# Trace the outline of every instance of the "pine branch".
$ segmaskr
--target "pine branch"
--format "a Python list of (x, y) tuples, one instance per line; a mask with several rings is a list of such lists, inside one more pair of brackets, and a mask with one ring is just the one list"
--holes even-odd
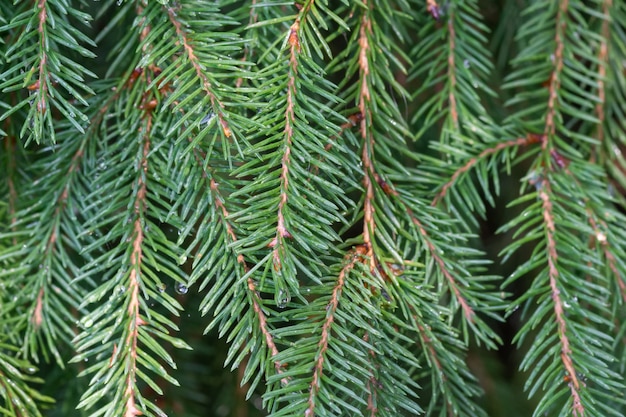
[[(537, 59), (533, 71), (539, 75), (522, 81), (520, 71), (512, 77), (519, 79), (509, 85), (520, 86), (538, 82), (548, 69), (547, 94), (535, 93), (533, 98), (545, 97), (545, 107), (531, 106), (532, 111), (522, 110), (518, 115), (532, 119), (527, 125), (534, 130), (542, 124), (541, 150), (528, 177), (537, 190), (527, 197), (537, 197), (537, 202), (528, 207), (521, 216), (508, 225), (520, 224), (516, 237), (524, 230), (526, 236), (505, 250), (508, 256), (525, 241), (538, 239), (532, 262), (518, 269), (509, 282), (539, 265), (544, 266), (534, 279), (531, 292), (517, 301), (513, 305), (538, 297), (540, 304), (532, 313), (529, 321), (532, 327), (524, 326), (516, 338), (521, 341), (525, 331), (545, 322), (550, 316), (552, 333), (544, 327), (534, 338), (532, 347), (522, 364), (523, 369), (538, 365), (543, 373), (533, 372), (526, 385), (531, 394), (541, 391), (541, 400), (535, 413), (553, 410), (561, 415), (603, 415), (616, 412), (609, 406), (597, 405), (594, 399), (606, 395), (593, 387), (588, 387), (580, 376), (606, 372), (618, 377), (610, 369), (612, 335), (597, 339), (597, 331), (580, 326), (581, 320), (590, 320), (607, 330), (611, 328), (606, 304), (597, 300), (607, 300), (607, 278), (592, 270), (593, 266), (609, 261), (608, 269), (614, 272), (616, 282), (620, 282), (622, 275), (611, 261), (615, 256), (606, 254), (607, 247), (588, 245), (590, 235), (606, 242), (606, 235), (597, 228), (614, 214), (595, 210), (595, 202), (603, 200), (609, 205), (602, 176), (583, 157), (590, 152), (588, 144), (596, 142), (585, 133), (598, 130), (603, 113), (597, 105), (593, 105), (598, 117), (588, 116), (585, 110), (589, 105), (576, 99), (580, 96), (601, 104), (605, 99), (602, 61), (598, 65), (593, 47), (595, 36), (590, 25), (580, 26), (582, 16), (569, 11), (580, 6), (576, 2), (561, 1), (556, 10), (549, 10), (557, 16), (554, 26), (548, 21), (523, 27), (522, 32), (531, 40), (529, 45), (541, 45), (539, 50), (546, 55), (551, 53), (548, 65)], [(567, 386), (559, 385), (546, 389), (547, 384), (555, 383), (559, 373), (566, 375)], [(588, 358), (590, 344), (602, 352), (597, 360)], [(518, 59), (529, 59), (534, 48), (526, 47)], [(581, 269), (595, 285), (587, 284), (578, 277)], [(620, 390), (620, 382), (603, 386), (607, 391)], [(540, 216), (541, 222), (520, 219), (530, 214)], [(546, 12), (535, 11), (532, 6), (528, 8), (545, 20)], [(600, 55), (606, 54), (606, 44), (600, 42)], [(607, 26), (600, 21), (600, 32), (606, 34)], [(578, 298), (584, 299), (584, 308), (578, 305)], [(575, 24), (577, 28), (574, 37), (570, 27)], [(572, 59), (574, 47), (579, 59)], [(580, 70), (573, 74), (571, 66)], [(548, 36), (554, 36), (554, 41), (548, 41)], [(585, 86), (595, 86), (588, 92)], [(537, 355), (540, 348), (544, 357)], [(582, 269), (581, 261), (588, 266)], [(548, 356), (554, 360), (546, 362)], [(566, 117), (572, 120), (564, 123)], [(619, 245), (614, 248), (621, 252)]]
[[(0, 3), (0, 160), (0, 398), (0, 413), (12, 417), (27, 415), (136, 416), (195, 415), (253, 410), (273, 416), (485, 416), (493, 413), (494, 386), (498, 386), (496, 403), (511, 394), (520, 375), (536, 416), (619, 416), (626, 408), (624, 396), (626, 264), (624, 125), (626, 94), (626, 5), (612, 0), (484, 3), (473, 0), (367, 0), (356, 3), (303, 0), (290, 4), (275, 0), (166, 0), (93, 4), (85, 1), (37, 0), (29, 3)], [(517, 355), (492, 351), (513, 332), (522, 358), (519, 374), (477, 367), (480, 383), (469, 369), (475, 363), (516, 365)], [(487, 259), (504, 245), (496, 266)], [(504, 282), (493, 272), (514, 270)], [(222, 364), (237, 372), (223, 379)], [(71, 347), (77, 350), (71, 364), (65, 365)]]
[(27, 415), (35, 417), (39, 417), (43, 415), (40, 408), (44, 408), (54, 401), (52, 398), (41, 394), (35, 389), (28, 385), (32, 383), (41, 383), (45, 380), (32, 376), (38, 370), (27, 361), (18, 359), (6, 353), (18, 351), (16, 347), (0, 342), (0, 395), (3, 400), (3, 405), (0, 405), (0, 412), (5, 415)]
[(26, 138), (27, 145), (33, 139), (38, 143), (42, 141), (55, 142), (56, 134), (54, 125), (58, 117), (52, 115), (55, 109), (79, 132), (84, 133), (84, 123), (89, 120), (77, 105), (88, 106), (84, 94), (91, 95), (95, 92), (84, 83), (86, 77), (95, 77), (95, 74), (65, 54), (70, 50), (85, 58), (94, 58), (95, 54), (82, 45), (96, 46), (89, 38), (73, 26), (70, 18), (87, 25), (92, 18), (87, 14), (56, 0), (39, 0), (34, 8), (22, 7), (14, 16), (11, 22), (1, 27), (0, 31), (19, 29), (19, 36), (12, 40), (11, 45), (5, 55), (7, 62), (15, 64), (0, 74), (0, 90), (6, 93), (12, 92), (19, 97), (19, 102), (1, 116), (0, 120), (4, 120), (25, 107), (30, 107), (20, 135)]

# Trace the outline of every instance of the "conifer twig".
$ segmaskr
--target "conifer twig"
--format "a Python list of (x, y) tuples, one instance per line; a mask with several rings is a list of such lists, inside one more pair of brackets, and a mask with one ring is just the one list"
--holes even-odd
[(494, 146), (484, 150), (477, 156), (469, 158), (465, 164), (455, 171), (448, 181), (443, 185), (431, 203), (431, 206), (437, 206), (440, 201), (444, 199), (448, 191), (456, 182), (460, 176), (466, 173), (486, 158), (498, 152), (508, 148), (527, 146), (531, 144), (542, 142), (541, 136), (534, 134), (529, 134), (525, 137), (519, 138), (498, 143)]
[(148, 158), (151, 143), (150, 138), (152, 127), (152, 112), (147, 112), (145, 117), (142, 137), (143, 141), (143, 152), (137, 168), (144, 175), (138, 175), (137, 182), (137, 193), (134, 204), (135, 221), (133, 226), (134, 234), (130, 259), (130, 271), (128, 289), (130, 298), (127, 309), (130, 317), (127, 329), (128, 333), (125, 342), (128, 350), (124, 349), (128, 360), (124, 394), (126, 398), (124, 417), (133, 417), (143, 414), (136, 406), (135, 400), (137, 360), (138, 350), (139, 327), (148, 324), (141, 318), (139, 300), (143, 244), (144, 244), (144, 235), (142, 223), (147, 207), (147, 185), (145, 179), (148, 173)]
[(359, 71), (360, 89), (359, 96), (360, 126), (361, 137), (363, 141), (362, 148), (363, 183), (365, 188), (364, 211), (363, 240), (367, 248), (367, 255), (369, 259), (371, 272), (376, 269), (376, 259), (374, 255), (373, 246), (375, 231), (374, 208), (374, 188), (371, 176), (375, 174), (375, 170), (373, 165), (374, 153), (374, 142), (373, 133), (370, 128), (372, 121), (372, 117), (370, 105), (371, 97), (368, 85), (370, 72), (368, 54), (370, 48), (369, 39), (372, 30), (370, 21), (368, 15), (370, 7), (367, 0), (365, 0), (363, 5), (367, 8), (362, 14), (359, 32)]
[[(602, 3), (602, 11), (604, 18), (602, 21), (600, 44), (598, 50), (598, 64), (597, 91), (598, 101), (595, 106), (595, 112), (599, 122), (597, 125), (596, 136), (599, 143), (597, 147), (603, 152), (605, 135), (604, 129), (606, 97), (606, 78), (607, 70), (606, 66), (609, 65), (609, 58), (608, 41), (610, 37), (610, 21), (609, 10), (612, 5), (612, 0), (604, 0)], [(595, 152), (591, 155), (595, 158)]]
[(33, 87), (33, 88), (39, 90), (40, 98), (36, 105), (37, 110), (43, 114), (47, 111), (47, 102), (48, 84), (46, 78), (46, 69), (48, 57), (46, 51), (47, 40), (46, 39), (46, 26), (48, 18), (47, 13), (46, 0), (39, 0), (37, 6), (40, 9), (38, 17), (39, 47), (40, 54), (38, 67), (38, 79)]
[(458, 119), (457, 103), (455, 95), (455, 90), (457, 81), (456, 76), (455, 58), (456, 48), (456, 34), (454, 26), (454, 12), (451, 10), (448, 17), (448, 43), (449, 41), (448, 50), (448, 81), (450, 85), (449, 92), (448, 101), (454, 129), (458, 130), (459, 126)]
[(550, 195), (552, 195), (550, 180), (544, 179), (541, 184), (539, 192), (539, 197), (542, 202), (543, 214), (547, 241), (548, 259), (548, 269), (549, 281), (554, 308), (555, 317), (557, 322), (559, 339), (561, 344), (561, 352), (560, 356), (564, 366), (568, 373), (570, 380), (570, 388), (574, 409), (574, 415), (583, 417), (585, 413), (579, 394), (580, 384), (573, 362), (569, 339), (566, 332), (567, 328), (563, 303), (558, 286), (559, 276), (559, 272), (557, 267), (558, 257), (554, 235), (555, 231), (552, 203)]
[[(250, 292), (253, 305), (253, 309), (259, 322), (259, 326), (264, 337), (267, 345), (273, 357), (277, 356), (279, 352), (272, 335), (268, 327), (267, 319), (260, 304), (260, 298), (254, 280), (250, 277), (247, 278), (247, 287)], [(222, 201), (217, 183), (211, 177), (210, 184), (210, 190), (220, 197), (214, 199), (216, 206), (222, 211), (222, 220), (226, 226), (227, 232), (233, 242), (238, 241), (231, 224), (228, 221), (229, 213)], [(249, 268), (244, 258), (243, 254), (237, 254), (237, 260), (242, 266), (245, 272), (249, 272)], [(274, 359), (274, 366), (277, 373), (282, 375), (285, 365)], [(285, 386), (288, 382), (288, 378), (284, 378), (280, 381)]]
[(331, 335), (331, 329), (335, 320), (335, 313), (339, 304), (342, 292), (344, 288), (346, 277), (358, 262), (363, 262), (363, 257), (369, 249), (362, 245), (354, 248), (347, 254), (345, 258), (347, 262), (341, 270), (337, 278), (337, 282), (333, 289), (329, 302), (326, 308), (326, 318), (322, 327), (320, 340), (318, 346), (315, 364), (313, 370), (313, 376), (309, 388), (308, 406), (304, 414), (305, 417), (313, 417), (315, 414), (315, 398), (319, 390), (322, 376), (329, 342)]
[[(586, 414), (579, 394), (580, 384), (574, 364), (569, 339), (567, 335), (567, 327), (563, 303), (559, 287), (559, 271), (557, 266), (559, 258), (556, 241), (554, 235), (556, 230), (554, 220), (552, 200), (553, 193), (548, 176), (544, 175), (541, 180), (538, 189), (538, 196), (542, 203), (544, 230), (547, 243), (548, 276), (552, 300), (554, 304), (554, 313), (558, 328), (558, 335), (561, 346), (560, 358), (570, 379), (569, 385), (573, 404), (574, 415), (582, 417)], [(554, 66), (550, 77), (547, 110), (545, 117), (544, 139), (542, 143), (542, 152), (553, 157), (560, 155), (552, 145), (552, 139), (556, 132), (557, 103), (560, 89), (560, 78), (562, 73), (564, 56), (563, 57), (566, 20), (568, 9), (568, 0), (561, 0), (559, 6), (556, 20)], [(553, 170), (553, 164), (543, 165), (544, 170)], [(560, 159), (556, 159), (557, 164), (561, 166)]]
[(201, 80), (202, 89), (209, 98), (212, 108), (214, 109), (220, 123), (222, 132), (226, 138), (232, 137), (232, 131), (225, 116), (225, 107), (223, 103), (219, 101), (213, 89), (213, 87), (205, 72), (202, 68), (202, 64), (197, 56), (189, 38), (183, 28), (181, 22), (177, 19), (175, 10), (171, 7), (167, 7), (168, 16), (183, 47), (185, 53), (199, 80)]

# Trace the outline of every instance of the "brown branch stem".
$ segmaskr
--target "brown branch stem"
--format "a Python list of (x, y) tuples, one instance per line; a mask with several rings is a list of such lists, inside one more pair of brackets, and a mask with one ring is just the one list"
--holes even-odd
[(455, 29), (453, 24), (454, 20), (454, 13), (451, 9), (448, 20), (448, 43), (449, 41), (448, 49), (448, 78), (450, 85), (448, 98), (450, 109), (450, 114), (452, 118), (454, 128), (459, 129), (457, 104), (455, 94), (456, 82), (455, 51), (456, 47), (455, 42), (455, 35), (456, 37)]
[(146, 324), (140, 315), (140, 304), (139, 300), (142, 257), (142, 247), (144, 239), (142, 220), (147, 209), (147, 185), (144, 179), (147, 175), (148, 169), (148, 157), (150, 149), (150, 135), (152, 128), (152, 113), (147, 111), (143, 136), (143, 144), (142, 157), (139, 163), (138, 170), (143, 173), (137, 178), (137, 194), (134, 204), (135, 217), (132, 250), (130, 257), (131, 268), (128, 289), (130, 296), (127, 311), (130, 317), (125, 344), (128, 350), (128, 362), (127, 367), (128, 373), (125, 380), (125, 392), (126, 402), (124, 410), (124, 417), (133, 417), (143, 414), (136, 406), (135, 400), (137, 357), (137, 348), (139, 327)]
[(46, 47), (47, 43), (45, 33), (46, 33), (45, 26), (47, 22), (47, 17), (46, 0), (39, 0), (37, 7), (40, 9), (39, 14), (39, 23), (38, 27), (40, 55), (38, 82), (35, 83), (39, 93), (39, 99), (37, 103), (37, 110), (43, 114), (47, 111), (47, 100), (48, 84), (46, 78), (46, 70), (47, 60)]
[(292, 142), (294, 130), (296, 91), (296, 78), (298, 74), (298, 55), (300, 51), (300, 43), (298, 34), (300, 27), (300, 18), (299, 16), (291, 26), (288, 37), (289, 49), (289, 74), (287, 84), (287, 103), (285, 111), (284, 146), (284, 152), (281, 161), (280, 188), (280, 194), (278, 208), (276, 234), (269, 246), (273, 248), (273, 266), (276, 271), (281, 270), (281, 253), (284, 249), (283, 248), (284, 239), (292, 236), (286, 227), (284, 210), (288, 199), (289, 177), (289, 170)]
[(457, 301), (463, 310), (465, 318), (470, 322), (473, 322), (475, 313), (461, 292), (455, 279), (452, 275), (450, 271), (446, 266), (444, 261), (438, 254), (438, 249), (430, 238), (426, 229), (410, 208), (406, 207), (407, 212), (411, 218), (413, 222), (418, 228), (428, 247), (430, 255), (438, 265), (439, 269), (446, 279)]
[[(280, 354), (269, 328), (265, 314), (260, 303), (260, 297), (257, 290), (256, 285), (253, 279), (250, 276), (247, 280), (247, 287), (250, 292), (252, 303), (252, 307), (259, 322), (259, 326), (264, 337), (267, 345), (273, 357)], [(211, 178), (210, 183), (210, 187), (212, 191), (218, 198), (214, 198), (215, 203), (222, 213), (222, 221), (226, 228), (228, 234), (234, 243), (237, 239), (231, 224), (228, 221), (229, 213), (222, 201), (222, 197), (219, 190), (216, 182)], [(277, 374), (282, 374), (285, 365), (278, 361), (274, 361), (274, 366)], [(237, 254), (238, 261), (242, 266), (246, 273), (249, 269), (242, 254)], [(280, 381), (285, 386), (288, 382), (288, 378), (284, 378)]]
[(568, 7), (568, 0), (561, 0), (559, 9), (557, 15), (557, 23), (555, 39), (556, 47), (554, 55), (554, 68), (550, 78), (549, 89), (549, 98), (545, 120), (544, 138), (546, 138), (542, 143), (542, 151), (551, 150), (551, 138), (555, 135), (556, 129), (555, 117), (558, 111), (556, 108), (558, 101), (560, 86), (560, 78), (563, 68), (564, 62), (563, 50), (564, 52), (564, 42), (567, 11)]
[(558, 257), (554, 235), (555, 229), (552, 201), (550, 196), (552, 195), (551, 185), (549, 179), (543, 179), (539, 193), (539, 197), (542, 202), (543, 214), (547, 242), (548, 258), (548, 273), (552, 299), (554, 304), (554, 312), (557, 323), (559, 339), (561, 344), (561, 352), (560, 357), (564, 367), (568, 374), (570, 379), (570, 390), (573, 401), (574, 415), (582, 417), (585, 413), (581, 400), (579, 392), (580, 388), (580, 383), (574, 365), (568, 336), (563, 303), (558, 286), (559, 274), (557, 267)]
[(515, 147), (519, 147), (541, 142), (542, 141), (541, 136), (533, 134), (529, 134), (525, 137), (501, 142), (490, 148), (484, 150), (478, 155), (469, 159), (463, 166), (454, 172), (449, 181), (442, 186), (440, 190), (431, 203), (431, 206), (436, 206), (440, 201), (444, 199), (451, 187), (453, 186), (460, 176), (466, 173), (487, 157), (508, 148)]
[(214, 92), (210, 81), (205, 73), (192, 45), (187, 34), (183, 28), (181, 22), (177, 19), (175, 10), (171, 7), (167, 7), (167, 11), (170, 21), (173, 25), (183, 47), (185, 53), (199, 80), (201, 80), (202, 88), (209, 98), (212, 108), (217, 110), (216, 113), (225, 137), (230, 138), (232, 135), (232, 131), (225, 117), (224, 111), (225, 107), (217, 98)]
[(367, 0), (363, 3), (368, 9), (363, 12), (359, 33), (359, 70), (360, 90), (359, 94), (360, 128), (361, 137), (363, 141), (363, 146), (361, 158), (363, 169), (363, 183), (365, 191), (364, 210), (363, 240), (366, 247), (370, 265), (370, 271), (376, 270), (376, 261), (373, 250), (373, 246), (375, 231), (374, 208), (374, 201), (375, 197), (374, 188), (372, 177), (376, 174), (373, 166), (374, 152), (374, 140), (370, 125), (372, 120), (371, 107), (370, 109), (371, 95), (369, 89), (369, 76), (370, 72), (368, 54), (370, 49), (369, 38), (372, 33), (372, 29), (371, 22), (368, 15), (369, 7)]
[(346, 277), (356, 264), (363, 261), (363, 255), (360, 246), (350, 251), (346, 257), (348, 261), (339, 274), (329, 302), (326, 308), (326, 319), (323, 323), (320, 341), (318, 344), (318, 350), (317, 359), (315, 363), (313, 376), (309, 388), (308, 407), (303, 415), (306, 417), (313, 417), (316, 404), (315, 398), (320, 388), (320, 383), (322, 376), (326, 357), (326, 353), (331, 335), (331, 328), (334, 322), (335, 315), (345, 283)]

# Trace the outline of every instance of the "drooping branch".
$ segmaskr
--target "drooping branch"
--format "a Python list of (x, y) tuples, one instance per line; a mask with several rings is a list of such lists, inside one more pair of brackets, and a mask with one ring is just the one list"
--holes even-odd
[[(273, 358), (280, 354), (269, 328), (265, 314), (261, 306), (261, 300), (255, 282), (250, 276), (247, 280), (247, 287), (251, 296), (253, 310), (259, 323), (259, 327)], [(210, 184), (210, 189), (217, 196), (214, 199), (216, 205), (222, 213), (221, 220), (226, 227), (227, 233), (230, 237), (233, 243), (237, 241), (237, 237), (235, 234), (232, 226), (228, 220), (229, 214), (223, 202), (217, 183), (211, 177)], [(248, 272), (249, 268), (244, 258), (243, 254), (237, 254), (237, 260), (242, 266), (244, 271)], [(281, 375), (284, 371), (285, 364), (283, 364), (278, 361), (274, 360), (274, 366), (277, 373)], [(285, 386), (288, 382), (288, 378), (284, 378), (280, 381)]]
[(544, 137), (547, 139), (542, 142), (542, 149), (545, 153), (546, 150), (551, 151), (552, 143), (552, 139), (556, 132), (556, 119), (558, 112), (557, 106), (560, 92), (560, 81), (564, 63), (564, 44), (566, 23), (566, 19), (568, 11), (568, 0), (561, 0), (556, 20), (556, 31), (555, 40), (556, 46), (554, 54), (553, 70), (550, 77), (549, 86), (549, 96), (545, 119)]
[[(606, 83), (607, 67), (609, 64), (609, 51), (608, 44), (610, 37), (610, 17), (609, 12), (612, 6), (612, 0), (604, 0), (602, 4), (602, 12), (605, 17), (602, 22), (601, 35), (599, 41), (600, 43), (598, 51), (598, 70), (597, 93), (598, 101), (595, 106), (595, 112), (599, 122), (597, 125), (596, 138), (599, 143), (598, 147), (603, 154), (605, 134), (604, 128), (606, 99)], [(595, 152), (592, 156), (595, 157)]]
[(286, 101), (284, 137), (284, 149), (281, 161), (280, 188), (280, 193), (277, 217), (276, 235), (270, 245), (273, 249), (273, 266), (276, 271), (281, 270), (281, 255), (284, 239), (292, 236), (285, 225), (285, 210), (288, 198), (290, 158), (294, 129), (296, 98), (297, 93), (296, 88), (296, 79), (298, 75), (298, 55), (300, 51), (300, 43), (298, 33), (300, 29), (300, 17), (298, 17), (290, 28), (288, 37), (289, 49), (289, 72), (287, 84), (287, 97)]
[(130, 271), (128, 289), (130, 296), (127, 309), (129, 317), (125, 343), (127, 351), (127, 375), (125, 381), (125, 389), (124, 393), (126, 400), (124, 412), (124, 417), (133, 417), (143, 414), (136, 406), (135, 400), (136, 392), (136, 377), (138, 349), (137, 344), (139, 336), (139, 327), (146, 324), (140, 315), (140, 305), (139, 301), (142, 258), (142, 247), (144, 240), (143, 222), (147, 208), (147, 185), (145, 179), (148, 175), (148, 157), (150, 150), (150, 136), (152, 128), (152, 113), (147, 111), (142, 131), (143, 151), (137, 167), (139, 173), (137, 180), (137, 192), (134, 203), (134, 210), (135, 218), (133, 226), (134, 231), (130, 259)]
[(449, 181), (445, 183), (432, 201), (431, 206), (437, 206), (439, 202), (443, 200), (451, 187), (455, 184), (458, 179), (487, 158), (503, 150), (510, 148), (514, 148), (526, 146), (532, 144), (543, 142), (541, 135), (529, 134), (525, 137), (497, 143), (495, 146), (483, 150), (479, 155), (472, 157), (462, 166), (454, 172)]
[(370, 106), (371, 94), (369, 88), (370, 80), (370, 66), (368, 54), (370, 50), (370, 39), (372, 32), (372, 24), (368, 15), (370, 6), (367, 0), (363, 2), (366, 8), (363, 12), (359, 32), (359, 76), (360, 90), (358, 98), (358, 105), (360, 113), (360, 130), (362, 142), (362, 153), (361, 158), (363, 169), (363, 182), (365, 190), (364, 209), (363, 240), (367, 250), (371, 271), (376, 270), (376, 259), (373, 252), (375, 231), (374, 208), (375, 195), (372, 177), (376, 173), (373, 165), (374, 155), (374, 138), (372, 130), (372, 115)]
[(448, 18), (448, 82), (450, 83), (448, 101), (450, 114), (453, 122), (453, 127), (457, 130), (459, 127), (458, 119), (457, 100), (455, 94), (457, 79), (455, 63), (456, 43), (456, 34), (454, 26), (454, 10), (450, 10)]
[(212, 108), (216, 110), (216, 114), (220, 123), (223, 134), (227, 138), (232, 137), (232, 131), (226, 118), (225, 113), (225, 106), (217, 97), (213, 87), (200, 60), (197, 55), (190, 39), (183, 27), (181, 22), (177, 18), (176, 10), (171, 7), (167, 7), (168, 16), (183, 47), (183, 50), (189, 62), (193, 68), (197, 77), (201, 82), (202, 89), (209, 98)]
[(335, 320), (335, 314), (340, 302), (341, 295), (344, 289), (346, 278), (358, 262), (363, 262), (364, 256), (368, 249), (363, 245), (355, 248), (346, 255), (346, 264), (341, 270), (338, 276), (329, 301), (326, 308), (326, 318), (322, 327), (320, 340), (318, 346), (315, 364), (313, 370), (313, 376), (309, 388), (308, 406), (304, 414), (305, 417), (313, 417), (315, 413), (316, 402), (315, 399), (319, 391), (330, 338), (333, 324)]
[(47, 0), (39, 0), (37, 6), (39, 9), (38, 19), (39, 23), (38, 27), (39, 37), (39, 51), (38, 78), (32, 89), (38, 90), (39, 94), (39, 98), (36, 104), (36, 107), (39, 112), (43, 114), (47, 111), (48, 80), (46, 75), (47, 71), (47, 47), (48, 43), (46, 26), (48, 17), (47, 14)]
[(568, 373), (570, 381), (570, 390), (573, 401), (574, 415), (581, 417), (585, 415), (585, 411), (581, 401), (579, 391), (581, 387), (574, 365), (567, 330), (563, 301), (560, 294), (559, 285), (558, 256), (554, 234), (556, 230), (554, 220), (552, 201), (551, 197), (552, 193), (550, 181), (547, 179), (542, 180), (539, 192), (539, 197), (542, 202), (543, 216), (545, 228), (545, 233), (547, 241), (548, 261), (548, 273), (551, 295), (554, 305), (554, 312), (557, 323), (559, 340), (561, 345), (561, 352), (560, 357), (564, 367)]

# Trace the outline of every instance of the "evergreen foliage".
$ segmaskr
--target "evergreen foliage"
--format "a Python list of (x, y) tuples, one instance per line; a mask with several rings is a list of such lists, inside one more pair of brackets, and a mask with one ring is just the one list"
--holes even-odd
[[(626, 4), (621, 0), (490, 1), (450, 0), (277, 1), (273, 0), (120, 0), (116, 3), (79, 0), (0, 1), (0, 396), (0, 414), (8, 416), (270, 415), (275, 416), (498, 416), (495, 386), (506, 380), (508, 395), (530, 397), (507, 415), (562, 416), (620, 416), (625, 414), (626, 190), (626, 70)], [(514, 348), (521, 386), (489, 365)], [(487, 240), (497, 239), (497, 257)]]

